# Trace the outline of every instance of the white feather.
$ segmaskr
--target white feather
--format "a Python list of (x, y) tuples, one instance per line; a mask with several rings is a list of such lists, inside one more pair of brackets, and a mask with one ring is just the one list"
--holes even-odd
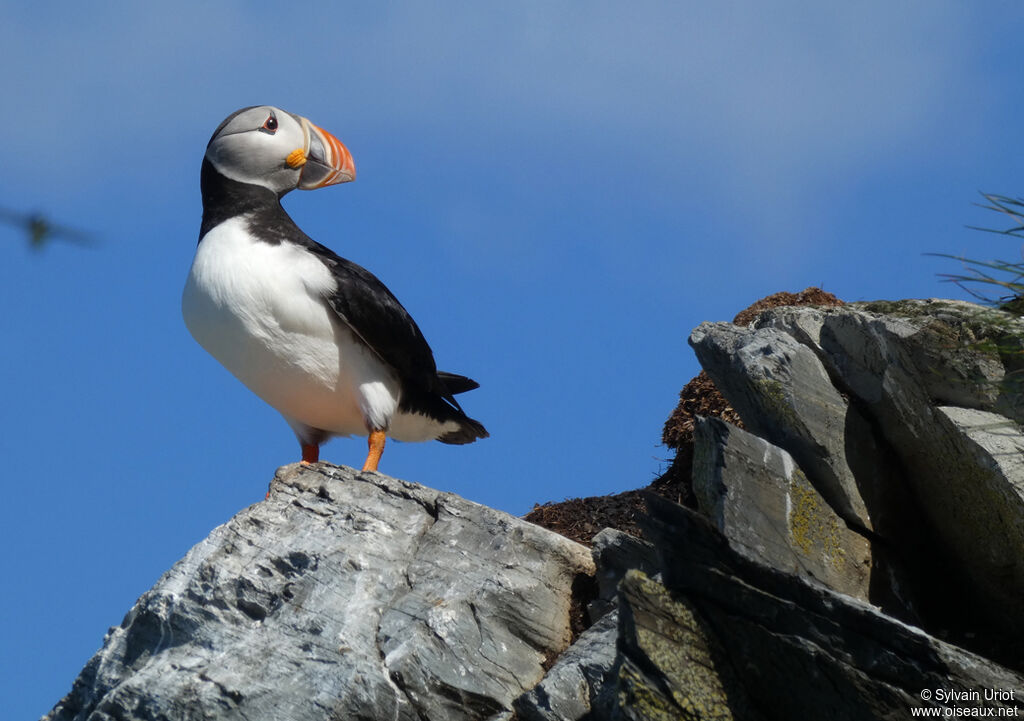
[(336, 317), (323, 298), (337, 287), (328, 267), (302, 247), (287, 243), (264, 243), (250, 236), (245, 216), (226, 221), (208, 232), (199, 245), (183, 294), (182, 307), (186, 325), (195, 339), (251, 390), (284, 415), (297, 431), (304, 425), (338, 435), (367, 435), (368, 427), (391, 428), (389, 435), (399, 440), (419, 441), (433, 439), (457, 425), (440, 423), (419, 415), (395, 417), (400, 399), (400, 384), (392, 371), (375, 354), (353, 338), (350, 330)]

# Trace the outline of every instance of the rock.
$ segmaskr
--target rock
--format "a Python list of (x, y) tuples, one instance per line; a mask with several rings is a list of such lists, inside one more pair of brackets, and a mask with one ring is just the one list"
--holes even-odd
[(753, 433), (788, 451), (839, 515), (854, 524), (870, 530), (873, 525), (855, 476), (846, 457), (844, 432), (847, 415), (855, 413), (832, 383), (816, 353), (785, 332), (772, 328), (743, 328), (730, 323), (703, 323), (690, 335), (690, 342), (706, 372), (744, 420), (745, 427)]
[[(737, 549), (706, 518), (651, 493), (646, 499), (653, 516), (645, 521), (645, 532), (658, 556), (654, 564), (664, 578), (661, 582), (638, 570), (629, 570), (619, 584), (619, 612), (606, 615), (559, 661), (538, 688), (515, 703), (523, 721), (563, 719), (573, 721), (667, 721), (677, 719), (696, 721), (791, 721), (795, 719), (836, 719), (840, 721), (896, 720), (910, 718), (915, 708), (940, 716), (1018, 716), (1024, 708), (1024, 676), (888, 616), (871, 605), (797, 574), (775, 568)], [(606, 532), (603, 545), (616, 551), (596, 554), (599, 578), (603, 559), (621, 561), (643, 547), (616, 548), (616, 534)], [(618, 621), (617, 652), (609, 669), (611, 622)], [(634, 556), (650, 564), (642, 552)]]
[(594, 573), (588, 549), (534, 525), (454, 496), (379, 475), (320, 465), (283, 467), (273, 482), (269, 500), (245, 509), (195, 547), (140, 598), (119, 627), (113, 627), (68, 694), (45, 718), (53, 721), (127, 719), (455, 719), (510, 719), (512, 701), (543, 678), (544, 664), (568, 646), (570, 589), (579, 575)]
[(590, 604), (589, 613), (591, 619), (595, 620), (618, 607), (618, 587), (628, 570), (637, 569), (654, 576), (658, 571), (658, 560), (656, 551), (650, 543), (618, 530), (608, 528), (598, 533), (593, 540), (593, 556), (596, 568), (597, 596)]
[(665, 587), (639, 571), (629, 571), (621, 587), (620, 655), (615, 670), (615, 684), (605, 698), (605, 704), (598, 711), (598, 718), (620, 721), (692, 719), (703, 721), (724, 721), (732, 719), (760, 720), (732, 669), (732, 661), (725, 655), (714, 634), (689, 599), (674, 598)]
[[(678, 634), (691, 634), (695, 624), (704, 634), (699, 644), (708, 649), (711, 662), (692, 660), (702, 674), (713, 668), (716, 677), (692, 682), (717, 698), (726, 697), (725, 703), (735, 719), (850, 719), (906, 719), (915, 707), (941, 708), (942, 694), (961, 693), (960, 710), (1000, 709), (1012, 716), (1024, 709), (1024, 699), (1008, 697), (983, 699), (985, 689), (1012, 691), (1024, 688), (1024, 676), (893, 619), (865, 603), (765, 565), (735, 552), (709, 522), (680, 506), (652, 496), (648, 532), (662, 558), (668, 604), (681, 604), (693, 618), (653, 636), (655, 647), (640, 654), (626, 644), (622, 654), (644, 669), (644, 657), (667, 659), (655, 664), (665, 677), (643, 687), (637, 696), (661, 695), (695, 670), (672, 671), (688, 655), (676, 652)], [(724, 718), (719, 702), (709, 711), (684, 717), (699, 719)], [(613, 708), (606, 718), (660, 718), (656, 715), (617, 715)], [(924, 700), (922, 690), (928, 690), (933, 698)]]
[[(1024, 706), (1019, 614), (1011, 608), (1021, 561), (1015, 536), (1023, 527), (1024, 437), (1013, 413), (1016, 354), (1015, 319), (990, 327), (986, 310), (973, 320), (964, 306), (915, 302), (916, 315), (889, 317), (858, 307), (766, 310), (748, 329), (705, 324), (695, 334), (695, 346), (709, 374), (754, 433), (743, 432), (718, 419), (697, 419), (694, 430), (692, 491), (706, 518), (652, 494), (645, 499), (654, 516), (644, 524), (645, 542), (606, 530), (594, 540), (600, 607), (617, 587), (618, 611), (604, 616), (534, 690), (515, 703), (523, 719), (732, 719), (758, 721), (801, 719), (905, 719), (921, 711), (947, 716), (1019, 715)], [(950, 642), (950, 638), (1005, 660), (1018, 671)], [(615, 660), (609, 668), (610, 625), (618, 620)], [(999, 352), (972, 346), (995, 338)]]
[[(977, 552), (986, 554), (983, 563), (992, 575), (985, 579), (992, 598), (988, 599), (995, 614), (1014, 609), (1021, 610), (1024, 590), (1024, 431), (1013, 421), (993, 412), (955, 407), (937, 407), (939, 423), (953, 440), (948, 454), (957, 456), (956, 469), (964, 469), (961, 481), (934, 500), (933, 506), (942, 503), (942, 521), (956, 520), (956, 528), (948, 530), (947, 536), (955, 538), (960, 548), (967, 550), (965, 561), (974, 565)], [(1009, 627), (1020, 630), (1024, 624), (1019, 617), (1010, 619)]]
[[(516, 518), (408, 482), (321, 465), (280, 469), (268, 500), (243, 511), (192, 550), (137, 602), (47, 718), (53, 721), (220, 719), (421, 719), (553, 721), (907, 719), (919, 708), (940, 716), (1016, 716), (1024, 705), (1024, 415), (1024, 321), (998, 311), (951, 301), (910, 301), (821, 308), (772, 307), (750, 316), (749, 325), (704, 324), (693, 333), (694, 348), (723, 397), (716, 406), (738, 410), (746, 432), (718, 419), (677, 419), (679, 446), (692, 460), (692, 486), (671, 494), (700, 508), (700, 513), (640, 490), (610, 505), (587, 499), (531, 516), (587, 539), (605, 518), (644, 538), (606, 529), (593, 537), (593, 557), (585, 547)], [(592, 625), (569, 648), (571, 619), (577, 624), (588, 601)]]
[(939, 410), (963, 438), (962, 449), (973, 458), (979, 467), (990, 469), (997, 474), (997, 487), (994, 491), (999, 497), (994, 505), (1003, 505), (1013, 508), (1019, 504), (1024, 490), (1024, 435), (1020, 426), (999, 414), (971, 409), (952, 407), (939, 407)]
[[(1007, 662), (1024, 664), (1024, 619), (1019, 601), (1024, 595), (1024, 515), (1017, 470), (997, 468), (990, 456), (961, 424), (970, 410), (991, 413), (996, 425), (1024, 419), (1020, 390), (1024, 367), (1024, 321), (1007, 313), (967, 303), (947, 301), (908, 301), (849, 305), (835, 308), (771, 308), (744, 329), (730, 324), (702, 324), (690, 338), (706, 370), (751, 431), (787, 451), (833, 509), (850, 524), (860, 523), (874, 543), (870, 599), (906, 619), (917, 619), (971, 647), (993, 653)], [(857, 489), (864, 505), (858, 505), (852, 489)]]
[[(935, 534), (949, 574), (959, 577), (972, 591), (962, 604), (972, 608), (974, 630), (1020, 647), (1024, 640), (1024, 617), (1019, 612), (1024, 590), (1024, 514), (1018, 494), (993, 490), (1004, 483), (965, 449), (963, 434), (940, 408), (954, 401), (974, 409), (1020, 416), (1019, 375), (1020, 349), (1024, 341), (1024, 321), (1003, 312), (966, 303), (939, 301), (911, 301), (888, 304), (877, 303), (835, 311), (810, 309), (769, 311), (761, 321), (778, 329), (792, 324), (795, 316), (813, 316), (820, 327), (815, 348), (837, 382), (854, 399), (884, 436), (916, 501), (917, 508)], [(966, 608), (950, 615), (967, 617)]]
[(616, 642), (619, 635), (619, 587), (626, 575), (635, 569), (655, 575), (659, 567), (657, 552), (651, 544), (626, 533), (608, 528), (597, 534), (592, 541), (596, 573), (597, 597), (590, 602), (589, 615), (595, 621), (561, 657), (539, 685), (516, 701), (515, 708), (522, 721), (565, 721), (583, 719), (593, 708), (598, 698), (608, 691), (613, 666), (616, 661)]
[(736, 551), (780, 570), (816, 580), (843, 593), (868, 601), (872, 550), (867, 539), (847, 527), (812, 486), (787, 452), (760, 438), (716, 418), (699, 418), (696, 425), (693, 476), (694, 491), (702, 511)]
[(936, 404), (988, 410), (1024, 423), (1024, 405), (1022, 401), (1024, 361), (1024, 319), (1004, 311), (963, 301), (930, 299), (926, 300), (879, 301), (855, 305), (857, 309), (886, 318), (887, 324), (896, 327), (903, 323), (903, 348), (926, 395)]
[(516, 700), (514, 707), (519, 721), (577, 721), (585, 718), (592, 711), (595, 701), (607, 687), (610, 673), (616, 661), (616, 641), (619, 631), (619, 615), (616, 609), (603, 616), (582, 634), (579, 638), (558, 660), (537, 686)]

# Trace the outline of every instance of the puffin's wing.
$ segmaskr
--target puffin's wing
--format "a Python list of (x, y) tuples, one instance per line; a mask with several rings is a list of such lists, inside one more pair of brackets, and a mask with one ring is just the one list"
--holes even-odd
[(354, 263), (338, 256), (324, 245), (316, 244), (311, 249), (331, 271), (337, 283), (336, 291), (326, 298), (328, 304), (353, 333), (385, 363), (396, 371), (403, 385), (409, 384), (419, 390), (436, 394), (461, 410), (453, 395), (478, 386), (474, 381), (454, 374), (439, 374), (433, 354), (421, 331), (411, 316), (384, 284), (369, 271)]

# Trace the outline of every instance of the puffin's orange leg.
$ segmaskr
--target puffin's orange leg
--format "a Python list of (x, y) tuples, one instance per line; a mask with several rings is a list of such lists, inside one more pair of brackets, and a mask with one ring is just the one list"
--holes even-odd
[[(309, 465), (318, 461), (319, 453), (319, 446), (315, 444), (306, 444), (300, 442), (302, 454), (302, 459), (300, 462), (301, 465)], [(270, 498), (270, 490), (268, 489), (265, 500)]]
[(369, 436), (368, 441), (368, 455), (362, 469), (364, 471), (377, 471), (379, 462), (385, 445), (386, 436), (384, 431), (372, 431)]
[(306, 465), (318, 462), (319, 458), (319, 446), (314, 444), (301, 444), (302, 454), (301, 464)]

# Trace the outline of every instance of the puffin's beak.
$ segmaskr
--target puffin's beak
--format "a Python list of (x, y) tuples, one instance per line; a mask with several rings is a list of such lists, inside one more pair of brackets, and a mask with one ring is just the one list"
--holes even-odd
[(340, 141), (331, 134), (313, 124), (304, 117), (300, 117), (304, 135), (304, 153), (305, 161), (302, 165), (298, 185), (300, 189), (308, 190), (320, 188), (329, 185), (347, 182), (355, 180), (355, 166), (350, 152)]

